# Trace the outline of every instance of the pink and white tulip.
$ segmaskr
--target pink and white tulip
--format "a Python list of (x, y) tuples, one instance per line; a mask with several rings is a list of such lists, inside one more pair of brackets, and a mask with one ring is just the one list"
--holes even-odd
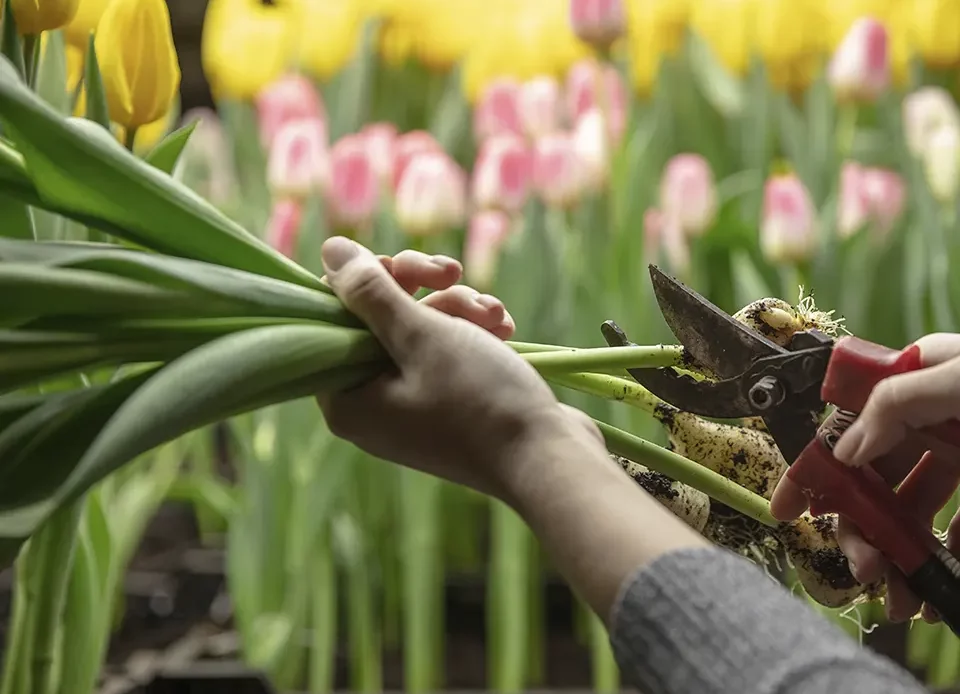
[(320, 120), (326, 122), (327, 118), (326, 110), (320, 94), (310, 81), (302, 75), (289, 74), (272, 83), (259, 93), (255, 101), (261, 144), (265, 150), (269, 150), (277, 134), (287, 122), (298, 120)]
[(619, 143), (625, 132), (627, 116), (628, 92), (623, 79), (615, 67), (589, 59), (585, 59), (573, 65), (567, 75), (566, 84), (566, 109), (567, 117), (571, 123), (576, 123), (584, 114), (597, 109), (606, 115), (608, 130), (614, 144)]
[(280, 199), (273, 203), (266, 233), (266, 240), (268, 244), (285, 255), (292, 258), (295, 254), (303, 213), (303, 205), (301, 201), (292, 199)]
[(315, 118), (290, 121), (284, 124), (276, 134), (269, 151), (267, 167), (267, 183), (275, 198), (290, 198), (301, 199), (324, 192), (328, 185), (330, 177), (330, 163), (327, 145), (327, 133), (325, 121)]
[(482, 146), (476, 160), (472, 185), (472, 196), (475, 206), (480, 209), (500, 209), (509, 213), (519, 212), (527, 202), (532, 186), (532, 156), (526, 142), (518, 136), (505, 134), (488, 138)]
[(864, 17), (855, 21), (835, 52), (828, 67), (827, 76), (829, 83), (839, 101), (866, 102), (873, 102), (888, 88), (891, 78), (889, 51), (889, 40), (887, 30), (881, 22), (871, 17)]
[(394, 144), (393, 186), (395, 192), (406, 168), (414, 157), (420, 153), (433, 152), (443, 153), (443, 149), (437, 140), (429, 132), (417, 130), (402, 134), (396, 140)]
[(532, 176), (534, 189), (542, 200), (549, 206), (560, 208), (568, 208), (579, 201), (584, 191), (584, 181), (582, 176), (581, 163), (576, 150), (573, 137), (570, 133), (557, 132), (540, 137), (534, 144)]
[(466, 216), (467, 181), (465, 172), (444, 152), (424, 152), (414, 156), (404, 171), (397, 188), (394, 208), (394, 212), (398, 225), (410, 236), (427, 236), (439, 234), (463, 224)]
[(331, 151), (331, 183), (327, 200), (330, 219), (335, 228), (356, 231), (362, 231), (368, 228), (378, 210), (380, 198), (380, 183), (370, 150), (362, 135), (348, 135), (336, 142)]
[(765, 257), (773, 263), (795, 263), (810, 259), (817, 249), (819, 232), (815, 206), (808, 191), (800, 179), (794, 174), (772, 176), (765, 184), (760, 234), (760, 246)]
[(499, 261), (504, 245), (511, 235), (513, 228), (513, 223), (509, 215), (499, 210), (483, 210), (474, 214), (470, 220), (466, 236), (463, 255), (465, 280), (473, 287), (481, 291), (490, 290), (495, 280)]
[(599, 48), (607, 48), (614, 42), (626, 34), (627, 22), (627, 16), (623, 0), (570, 0), (569, 9), (569, 16), (571, 28), (576, 36), (583, 41)]
[(533, 139), (555, 132), (561, 127), (561, 88), (559, 82), (551, 77), (544, 76), (527, 81), (522, 85), (519, 97), (519, 110), (521, 123), (527, 136)]
[(366, 140), (373, 166), (381, 182), (381, 186), (387, 189), (392, 189), (392, 184), (396, 153), (396, 145), (398, 137), (397, 129), (392, 123), (382, 122), (367, 125), (361, 130), (361, 134)]
[(901, 176), (890, 170), (864, 167), (854, 162), (848, 162), (842, 167), (837, 222), (838, 235), (842, 238), (848, 238), (864, 227), (868, 227), (882, 240), (899, 219), (904, 209), (906, 196), (906, 186)]
[(611, 145), (603, 117), (599, 110), (593, 109), (582, 114), (575, 124), (573, 135), (573, 142), (575, 151), (581, 166), (581, 178), (585, 191), (593, 193), (600, 191), (607, 185), (611, 163)]
[(503, 134), (523, 135), (523, 125), (520, 106), (521, 94), (521, 86), (518, 81), (505, 77), (492, 81), (483, 91), (474, 112), (474, 135), (478, 143), (489, 138)]
[(713, 174), (709, 164), (702, 156), (694, 154), (680, 154), (675, 156), (667, 163), (660, 185), (660, 208), (665, 215), (678, 224), (683, 232), (690, 236), (700, 236), (713, 226), (718, 212), (718, 201)]

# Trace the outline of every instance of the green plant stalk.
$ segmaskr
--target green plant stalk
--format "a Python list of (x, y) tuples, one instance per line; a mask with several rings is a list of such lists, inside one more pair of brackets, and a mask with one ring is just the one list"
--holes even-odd
[(491, 595), (488, 614), (488, 629), (493, 647), (490, 651), (490, 687), (500, 694), (514, 694), (527, 689), (530, 621), (530, 611), (527, 601), (529, 593), (530, 544), (533, 540), (532, 533), (520, 517), (509, 506), (493, 500), (491, 510), (491, 554), (489, 579)]
[(313, 553), (312, 562), (312, 584), (311, 602), (312, 606), (311, 643), (308, 674), (310, 694), (326, 694), (333, 691), (337, 637), (337, 579), (336, 568), (327, 530), (323, 530)]
[(364, 694), (373, 694), (382, 691), (382, 672), (380, 640), (376, 625), (376, 614), (373, 587), (365, 555), (348, 568), (347, 602), (349, 611), (348, 624), (348, 635), (351, 659), (351, 689)]
[(679, 346), (659, 345), (653, 346), (611, 347), (525, 353), (520, 355), (543, 375), (559, 373), (617, 370), (628, 368), (650, 368), (674, 366), (680, 364), (682, 350)]
[(32, 624), (27, 628), (33, 639), (30, 662), (20, 662), (17, 667), (30, 667), (31, 692), (38, 694), (55, 694), (58, 674), (54, 666), (58, 661), (56, 649), (57, 643), (57, 633), (64, 607), (73, 553), (79, 530), (79, 521), (84, 502), (82, 497), (57, 510), (38, 531), (31, 542), (32, 560), (29, 564), (29, 572), (25, 588), (31, 596), (30, 607), (26, 618)]
[(636, 382), (610, 375), (593, 373), (550, 373), (547, 377), (548, 382), (589, 395), (627, 404), (649, 414), (653, 413), (658, 404), (662, 404), (662, 400), (648, 391)]
[(30, 648), (32, 644), (32, 636), (29, 630), (33, 623), (27, 618), (30, 611), (30, 595), (27, 590), (28, 564), (30, 560), (30, 543), (28, 542), (20, 553), (15, 566), (15, 579), (13, 595), (12, 615), (6, 638), (7, 643), (4, 664), (2, 685), (0, 685), (0, 694), (18, 694), (29, 690), (30, 671), (28, 667)]
[(620, 674), (618, 665), (614, 656), (607, 629), (600, 618), (595, 614), (591, 614), (589, 618), (590, 630), (590, 651), (591, 651), (593, 690), (603, 694), (612, 694), (620, 691)]
[(529, 618), (529, 646), (527, 674), (529, 687), (542, 687), (546, 680), (546, 655), (545, 651), (546, 629), (546, 601), (544, 581), (544, 564), (539, 543), (535, 537), (530, 544), (530, 569), (528, 577), (529, 586), (528, 590)]
[(437, 657), (441, 649), (442, 633), (438, 633), (438, 625), (442, 630), (443, 588), (442, 545), (440, 536), (442, 483), (439, 478), (404, 469), (401, 480), (401, 504), (404, 539), (404, 551), (402, 564), (404, 604), (404, 635), (403, 644), (405, 691), (419, 694), (440, 689), (440, 669)]
[(594, 420), (603, 435), (609, 451), (644, 465), (673, 479), (703, 492), (715, 500), (771, 528), (776, 528), (781, 524), (770, 514), (769, 503), (762, 497), (750, 491), (697, 463), (601, 421)]

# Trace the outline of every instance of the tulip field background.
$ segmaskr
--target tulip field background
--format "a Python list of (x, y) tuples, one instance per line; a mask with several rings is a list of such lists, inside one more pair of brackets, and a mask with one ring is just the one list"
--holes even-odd
[[(638, 345), (671, 342), (651, 294), (646, 264), (659, 263), (730, 312), (767, 295), (798, 303), (800, 289), (857, 335), (897, 348), (930, 331), (957, 331), (960, 320), (960, 230), (957, 219), (960, 176), (960, 1), (947, 0), (625, 0), (625, 22), (600, 25), (611, 38), (585, 41), (591, 27), (571, 25), (569, 0), (211, 0), (203, 13), (189, 0), (168, 2), (174, 25), (161, 2), (138, 0), (150, 22), (124, 24), (108, 6), (132, 0), (80, 0), (75, 20), (41, 39), (35, 88), (61, 112), (83, 114), (82, 74), (91, 30), (117, 136), (142, 153), (179, 125), (197, 124), (174, 175), (249, 229), (318, 274), (322, 240), (345, 232), (384, 255), (411, 248), (460, 258), (469, 284), (504, 300), (521, 341), (603, 347), (600, 324), (613, 318)], [(575, 601), (571, 622), (563, 623), (568, 596), (522, 521), (507, 507), (468, 491), (372, 458), (330, 436), (312, 400), (264, 409), (166, 445), (102, 482), (78, 516), (86, 539), (105, 532), (113, 537), (104, 583), (88, 591), (87, 614), (63, 614), (63, 636), (85, 634), (70, 677), (95, 684), (102, 656), (124, 651), (126, 611), (137, 603), (123, 577), (149, 553), (149, 539), (188, 513), (184, 544), (223, 551), (225, 586), (209, 612), (235, 630), (241, 659), (268, 674), (278, 691), (486, 689), (500, 691), (577, 687), (614, 692), (621, 686), (603, 625)], [(887, 626), (880, 606), (827, 613), (852, 635), (904, 662), (937, 688), (960, 685), (960, 640), (919, 621), (908, 630)], [(561, 390), (561, 398), (612, 424), (659, 443), (667, 441), (657, 422), (639, 410)], [(36, 234), (45, 239), (84, 239), (85, 227), (35, 209)], [(151, 588), (145, 631), (163, 633), (171, 596)], [(119, 53), (139, 50), (142, 71), (125, 74)], [(205, 84), (213, 103), (193, 108)], [(7, 676), (0, 694), (21, 694)], [(7, 644), (5, 672), (17, 654)], [(40, 693), (95, 691), (60, 687)]]

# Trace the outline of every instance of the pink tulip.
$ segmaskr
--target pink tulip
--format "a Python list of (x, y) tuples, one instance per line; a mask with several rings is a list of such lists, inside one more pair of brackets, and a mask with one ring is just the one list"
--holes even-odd
[(569, 12), (570, 24), (576, 36), (586, 43), (602, 48), (608, 47), (614, 42), (626, 34), (626, 25), (627, 17), (623, 0), (570, 0)]
[(529, 196), (532, 183), (532, 159), (531, 154), (524, 140), (517, 136), (504, 134), (487, 139), (482, 146), (475, 163), (472, 193), (474, 204), (481, 209), (499, 209), (509, 212), (518, 212), (523, 208)]
[(484, 210), (473, 215), (467, 231), (463, 254), (465, 280), (473, 287), (481, 291), (490, 290), (495, 279), (499, 259), (505, 243), (512, 233), (512, 221), (506, 213), (496, 210)]
[(566, 83), (566, 108), (568, 120), (574, 123), (591, 110), (598, 109), (606, 115), (610, 135), (614, 143), (618, 143), (623, 136), (626, 126), (628, 97), (626, 86), (619, 72), (612, 65), (599, 63), (593, 60), (588, 59), (575, 63), (568, 73)]
[(536, 138), (556, 131), (560, 128), (561, 114), (561, 87), (557, 80), (551, 77), (540, 77), (524, 83), (521, 88), (519, 102), (519, 112), (524, 131), (531, 138)]
[(868, 225), (878, 238), (883, 239), (900, 218), (904, 208), (906, 195), (906, 188), (902, 177), (893, 171), (877, 168), (866, 168), (854, 162), (846, 162), (841, 171), (840, 192), (838, 209), (837, 230), (841, 238), (847, 238)]
[(818, 241), (818, 227), (815, 207), (809, 193), (800, 179), (794, 174), (772, 176), (765, 184), (760, 234), (761, 249), (768, 260), (775, 263), (792, 263), (807, 260), (815, 253)]
[(329, 154), (327, 148), (327, 133), (324, 121), (315, 118), (286, 122), (277, 133), (269, 150), (267, 177), (268, 184), (275, 197), (301, 199), (316, 193), (322, 193), (328, 185), (330, 174)]
[(828, 67), (828, 80), (838, 99), (842, 101), (873, 102), (888, 88), (891, 77), (887, 31), (882, 23), (870, 17), (863, 17), (854, 23), (836, 50)]
[(521, 87), (519, 82), (510, 78), (500, 78), (490, 83), (481, 94), (474, 113), (474, 134), (478, 143), (490, 137), (506, 134), (523, 135), (523, 129), (520, 109)]
[(398, 136), (396, 127), (392, 123), (383, 122), (370, 124), (364, 127), (360, 133), (366, 140), (373, 165), (382, 186), (392, 187), (392, 180), (396, 156), (396, 144)]
[(904, 179), (896, 172), (889, 170), (877, 168), (869, 168), (864, 171), (862, 184), (870, 204), (870, 212), (873, 225), (878, 235), (884, 237), (900, 219), (905, 207), (907, 190)]
[(294, 257), (303, 213), (303, 205), (301, 201), (292, 199), (281, 199), (274, 202), (267, 228), (266, 239), (270, 245), (289, 257)]
[(535, 190), (547, 205), (562, 208), (570, 207), (578, 201), (582, 195), (584, 187), (580, 162), (572, 135), (558, 132), (541, 137), (535, 142), (533, 156), (533, 185)]
[(604, 188), (608, 181), (611, 162), (611, 144), (605, 130), (605, 125), (603, 117), (599, 110), (594, 109), (584, 113), (576, 122), (573, 134), (573, 142), (575, 151), (581, 167), (581, 180), (585, 190), (591, 192), (597, 192)]
[(279, 79), (262, 90), (256, 99), (256, 107), (261, 143), (265, 150), (269, 150), (278, 132), (289, 120), (318, 119), (326, 122), (327, 116), (321, 96), (309, 79), (297, 74), (290, 74)]
[(414, 236), (426, 236), (438, 234), (461, 225), (466, 215), (467, 182), (465, 172), (444, 152), (424, 152), (414, 156), (405, 170), (397, 188), (394, 211), (398, 225), (408, 234)]
[(714, 224), (718, 210), (718, 201), (712, 171), (708, 162), (702, 156), (694, 154), (680, 154), (675, 156), (667, 163), (660, 186), (660, 203), (663, 213), (679, 224), (682, 231), (691, 236), (700, 236)]
[(671, 271), (681, 276), (687, 275), (690, 268), (690, 251), (688, 238), (676, 220), (666, 215), (660, 210), (656, 208), (650, 208), (645, 211), (643, 218), (644, 250), (647, 257), (651, 262), (658, 262), (662, 258)]
[(940, 87), (928, 86), (919, 89), (906, 97), (903, 103), (903, 119), (906, 141), (911, 152), (918, 157), (923, 156), (930, 148), (929, 139), (938, 129), (945, 128), (960, 131), (960, 111), (949, 92)]
[(399, 136), (395, 142), (394, 150), (393, 185), (395, 191), (407, 166), (415, 155), (426, 152), (443, 152), (442, 148), (433, 135), (425, 131), (412, 131)]
[(328, 209), (333, 225), (338, 229), (364, 230), (372, 221), (377, 211), (380, 194), (380, 185), (370, 151), (364, 138), (359, 135), (348, 135), (336, 142), (331, 151), (331, 183), (328, 199)]

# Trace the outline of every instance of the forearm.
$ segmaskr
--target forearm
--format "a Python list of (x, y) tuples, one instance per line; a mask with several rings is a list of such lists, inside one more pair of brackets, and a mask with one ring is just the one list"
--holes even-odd
[(611, 609), (624, 582), (640, 568), (666, 553), (684, 548), (709, 546), (705, 540), (636, 485), (609, 457), (604, 447), (592, 437), (570, 433), (524, 447), (511, 466), (513, 472), (507, 500), (526, 521), (577, 594), (609, 625)]

